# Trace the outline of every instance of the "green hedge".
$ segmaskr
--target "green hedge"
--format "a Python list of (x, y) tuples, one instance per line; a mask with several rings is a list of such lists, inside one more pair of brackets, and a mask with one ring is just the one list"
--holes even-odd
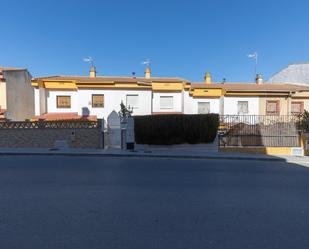
[(219, 124), (219, 116), (215, 114), (187, 115), (170, 114), (166, 115), (137, 116), (134, 117), (135, 125), (135, 137), (136, 143), (140, 144), (161, 145), (168, 145), (186, 143), (192, 144), (203, 143), (212, 143), (216, 137)]

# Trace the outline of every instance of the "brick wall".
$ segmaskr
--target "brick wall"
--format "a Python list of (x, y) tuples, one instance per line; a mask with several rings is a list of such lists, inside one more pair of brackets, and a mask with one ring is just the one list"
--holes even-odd
[(73, 129), (67, 128), (63, 129), (59, 128), (55, 129), (50, 129), (46, 128), (42, 129), (26, 129), (28, 128), (20, 129), (0, 129), (0, 147), (13, 148), (51, 148), (55, 147), (56, 141), (65, 140), (69, 148), (88, 148), (97, 149), (102, 148), (103, 144), (103, 136), (100, 128), (98, 127), (96, 128), (83, 128)]

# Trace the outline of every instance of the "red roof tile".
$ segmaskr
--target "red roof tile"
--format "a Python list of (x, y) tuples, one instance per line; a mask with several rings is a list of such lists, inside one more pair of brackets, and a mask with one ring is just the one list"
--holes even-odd
[(93, 121), (97, 121), (97, 116), (92, 115), (86, 116), (82, 116), (77, 114), (79, 113), (46, 113), (39, 116), (36, 116), (32, 119), (38, 120), (40, 119), (48, 121), (68, 120), (84, 120)]
[(5, 67), (0, 67), (0, 71), (10, 71), (19, 70), (23, 70), (25, 69), (19, 68)]
[(133, 83), (150, 84), (153, 82), (173, 83), (188, 82), (187, 80), (181, 78), (173, 77), (169, 78), (167, 77), (163, 78), (159, 77), (153, 77), (149, 79), (141, 77), (132, 77), (110, 76), (98, 76), (94, 77), (84, 76), (51, 76), (49, 77), (42, 77), (33, 79), (33, 81), (40, 81), (38, 80), (47, 81), (55, 81), (59, 80), (63, 81), (67, 80), (68, 81), (76, 81), (76, 83), (102, 83), (106, 82), (125, 83)]
[(192, 83), (192, 88), (195, 89), (195, 88), (200, 89), (208, 89), (219, 88), (224, 89), (228, 91), (243, 91), (264, 92), (280, 92), (299, 91), (309, 91), (309, 87), (307, 86), (291, 84), (266, 84), (268, 83), (257, 85), (259, 84), (251, 83), (214, 83), (210, 84), (200, 83)]

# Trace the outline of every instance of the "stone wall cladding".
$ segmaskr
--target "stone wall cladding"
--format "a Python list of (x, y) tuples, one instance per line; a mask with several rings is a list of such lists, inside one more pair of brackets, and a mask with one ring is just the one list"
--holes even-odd
[[(13, 129), (0, 129), (0, 147), (9, 148), (54, 148), (57, 140), (66, 140), (69, 148), (83, 148), (98, 149), (103, 148), (103, 135), (100, 128), (96, 128), (86, 129), (81, 128), (77, 129), (60, 129), (62, 128), (54, 129)], [(72, 136), (72, 132), (76, 134)]]

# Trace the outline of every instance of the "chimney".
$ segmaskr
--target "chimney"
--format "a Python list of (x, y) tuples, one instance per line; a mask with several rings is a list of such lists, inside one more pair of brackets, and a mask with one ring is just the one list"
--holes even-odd
[(145, 77), (146, 79), (150, 79), (151, 77), (151, 70), (148, 66), (145, 71)]
[(208, 71), (206, 74), (205, 72), (204, 81), (206, 84), (211, 84), (211, 75)]
[(90, 76), (91, 78), (95, 78), (96, 76), (96, 70), (95, 66), (91, 66), (90, 72)]
[(256, 84), (259, 85), (263, 84), (263, 78), (262, 74), (257, 74), (256, 79)]

